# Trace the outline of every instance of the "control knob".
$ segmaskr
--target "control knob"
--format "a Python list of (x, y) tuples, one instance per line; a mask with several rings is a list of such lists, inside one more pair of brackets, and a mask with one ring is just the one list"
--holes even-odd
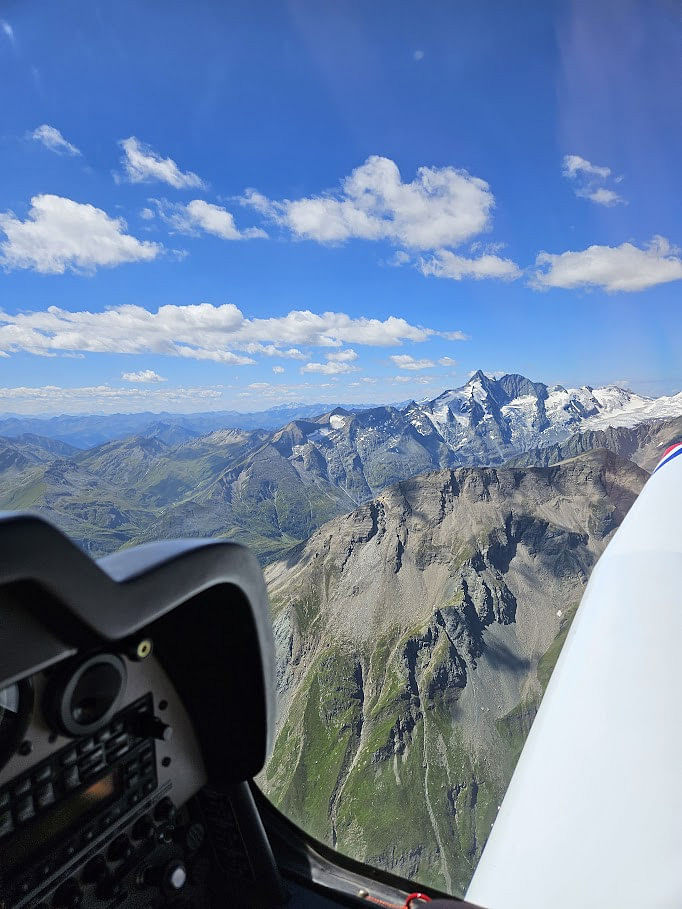
[(157, 803), (157, 804), (154, 810), (154, 817), (157, 822), (162, 823), (167, 823), (173, 820), (175, 816), (176, 810), (171, 799), (167, 795)]
[(144, 883), (150, 886), (160, 887), (165, 893), (172, 894), (180, 892), (184, 887), (187, 881), (188, 876), (186, 866), (181, 860), (173, 859), (166, 864), (147, 869), (144, 874)]
[(53, 909), (74, 909), (81, 905), (82, 897), (82, 891), (79, 885), (75, 879), (69, 878), (60, 885), (55, 892), (52, 903)]

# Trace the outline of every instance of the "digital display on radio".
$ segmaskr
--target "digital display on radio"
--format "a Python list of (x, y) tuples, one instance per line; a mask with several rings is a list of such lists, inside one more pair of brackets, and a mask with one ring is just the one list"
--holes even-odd
[(0, 855), (0, 862), (4, 868), (15, 867), (22, 864), (34, 854), (74, 826), (77, 821), (116, 798), (121, 792), (120, 777), (119, 770), (115, 770), (100, 778), (89, 786), (68, 799), (62, 801), (36, 821), (15, 834)]

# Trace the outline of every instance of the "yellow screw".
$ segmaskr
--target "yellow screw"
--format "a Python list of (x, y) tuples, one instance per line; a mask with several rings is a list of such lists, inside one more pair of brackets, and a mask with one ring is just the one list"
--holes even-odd
[(152, 641), (147, 638), (143, 639), (137, 644), (136, 653), (137, 658), (141, 660), (147, 658), (151, 653), (153, 648)]

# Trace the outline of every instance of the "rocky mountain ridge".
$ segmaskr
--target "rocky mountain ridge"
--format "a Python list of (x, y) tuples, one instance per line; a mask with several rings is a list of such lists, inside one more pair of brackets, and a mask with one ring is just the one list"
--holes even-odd
[(590, 571), (647, 478), (645, 470), (602, 449), (549, 468), (470, 467), (431, 472), (397, 484), (348, 515), (331, 520), (285, 558), (266, 568), (277, 641), (279, 724), (274, 754), (260, 783), (277, 805), (314, 835), (350, 855), (451, 892), (464, 893)]

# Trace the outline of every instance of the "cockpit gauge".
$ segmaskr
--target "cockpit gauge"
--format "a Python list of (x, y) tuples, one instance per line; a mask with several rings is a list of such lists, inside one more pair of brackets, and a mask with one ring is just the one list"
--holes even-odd
[(33, 689), (30, 680), (24, 680), (12, 683), (0, 689), (0, 768), (4, 765), (16, 750), (30, 721), (33, 703)]

